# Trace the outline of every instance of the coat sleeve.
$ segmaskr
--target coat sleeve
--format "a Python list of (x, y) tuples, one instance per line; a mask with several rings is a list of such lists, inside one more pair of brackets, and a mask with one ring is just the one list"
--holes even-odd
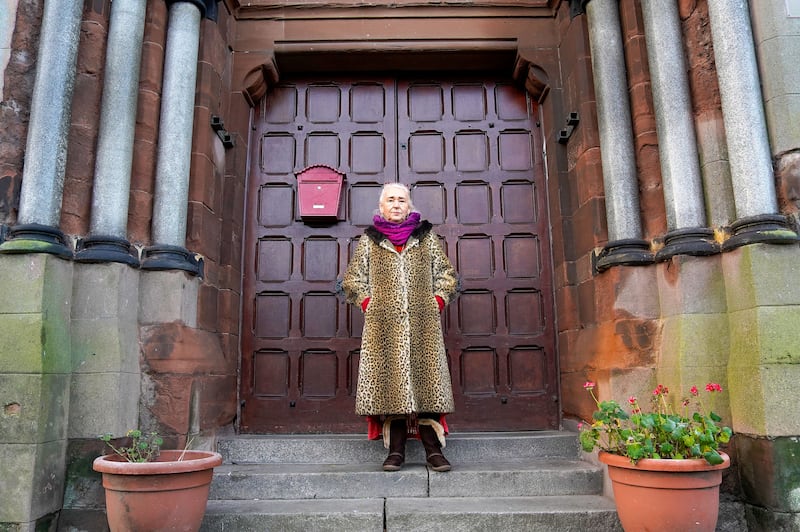
[(458, 293), (458, 281), (456, 272), (440, 243), (437, 235), (430, 233), (427, 238), (432, 260), (432, 270), (434, 295), (442, 298), (446, 304), (451, 303), (456, 297)]
[(363, 235), (360, 239), (353, 256), (345, 272), (341, 286), (347, 302), (356, 305), (360, 305), (365, 298), (371, 297), (371, 293), (369, 281), (369, 238)]

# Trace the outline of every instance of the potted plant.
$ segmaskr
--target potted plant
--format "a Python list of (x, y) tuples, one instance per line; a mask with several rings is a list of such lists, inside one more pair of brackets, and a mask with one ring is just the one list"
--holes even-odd
[(93, 469), (102, 473), (106, 497), (106, 513), (111, 532), (149, 530), (198, 531), (204, 515), (214, 468), (222, 463), (222, 456), (217, 452), (194, 450), (162, 450), (163, 439), (156, 433), (147, 433), (134, 429), (126, 433), (131, 445), (117, 447), (112, 442), (112, 434), (99, 436), (114, 452), (94, 459)]
[[(721, 418), (703, 405), (697, 386), (691, 388), (689, 397), (683, 398), (676, 409), (669, 400), (669, 388), (659, 384), (652, 394), (652, 411), (644, 412), (633, 395), (628, 400), (630, 415), (615, 400), (599, 401), (594, 393), (595, 383), (589, 381), (584, 384), (597, 405), (592, 424), (579, 424), (581, 446), (586, 453), (599, 449), (598, 459), (607, 465), (621, 524), (626, 531), (664, 531), (685, 530), (714, 532), (718, 516), (720, 484), (723, 470), (730, 466), (730, 458), (718, 448), (731, 440), (732, 430), (720, 424)], [(712, 396), (723, 390), (719, 384), (709, 383), (704, 390)]]

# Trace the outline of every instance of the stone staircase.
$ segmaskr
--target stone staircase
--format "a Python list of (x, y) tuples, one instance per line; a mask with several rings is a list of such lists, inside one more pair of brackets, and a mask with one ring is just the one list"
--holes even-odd
[(450, 473), (436, 473), (425, 467), (424, 452), (419, 441), (409, 441), (406, 464), (400, 472), (383, 472), (380, 467), (386, 453), (380, 442), (369, 441), (362, 435), (239, 436), (217, 442), (226, 463), (216, 469), (202, 531), (439, 531), (616, 531), (621, 530), (612, 500), (602, 496), (602, 472), (598, 467), (580, 460), (575, 433), (547, 431), (518, 433), (466, 433), (449, 436), (445, 454), (454, 466)]

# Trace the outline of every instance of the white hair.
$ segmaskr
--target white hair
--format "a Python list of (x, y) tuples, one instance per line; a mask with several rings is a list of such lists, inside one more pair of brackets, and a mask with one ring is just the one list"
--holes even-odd
[(382, 204), (388, 193), (388, 189), (392, 188), (401, 190), (404, 192), (407, 199), (408, 200), (409, 212), (411, 212), (415, 210), (411, 197), (410, 189), (406, 185), (399, 183), (393, 183), (384, 183), (379, 199), (379, 211), (381, 203)]

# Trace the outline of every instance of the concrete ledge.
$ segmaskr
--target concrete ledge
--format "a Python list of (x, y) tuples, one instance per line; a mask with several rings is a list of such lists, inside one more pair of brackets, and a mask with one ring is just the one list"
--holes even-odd
[(261, 532), (267, 530), (286, 532), (330, 531), (367, 532), (384, 532), (384, 499), (377, 499), (359, 499), (343, 500), (339, 499), (278, 501), (209, 501), (205, 517), (200, 529), (201, 532), (217, 532), (221, 530), (230, 530), (238, 532)]
[(261, 499), (350, 499), (384, 497), (426, 497), (428, 493), (428, 470), (422, 465), (408, 465), (398, 472), (387, 473), (381, 470), (381, 463), (377, 462), (373, 464), (287, 464), (240, 466), (222, 466), (215, 469), (210, 495), (210, 499), (245, 500)]
[[(304, 435), (242, 436), (218, 441), (218, 450), (223, 456), (226, 463), (306, 463), (311, 464), (382, 463), (387, 453), (381, 441), (370, 441), (362, 434), (345, 435)], [(449, 436), (444, 454), (452, 463), (493, 462), (516, 462), (541, 458), (578, 459), (579, 448), (576, 435), (572, 433), (553, 431), (535, 432), (491, 433), (460, 433)], [(407, 463), (424, 463), (424, 452), (420, 442), (410, 440), (407, 447)]]
[(601, 496), (569, 496), (565, 497), (469, 498), (390, 499), (386, 503), (386, 531), (403, 531), (408, 530), (438, 532), (445, 530), (452, 532), (483, 530), (495, 530), (529, 532), (535, 531), (550, 532), (557, 530), (588, 530), (609, 532), (622, 530), (613, 502)]

